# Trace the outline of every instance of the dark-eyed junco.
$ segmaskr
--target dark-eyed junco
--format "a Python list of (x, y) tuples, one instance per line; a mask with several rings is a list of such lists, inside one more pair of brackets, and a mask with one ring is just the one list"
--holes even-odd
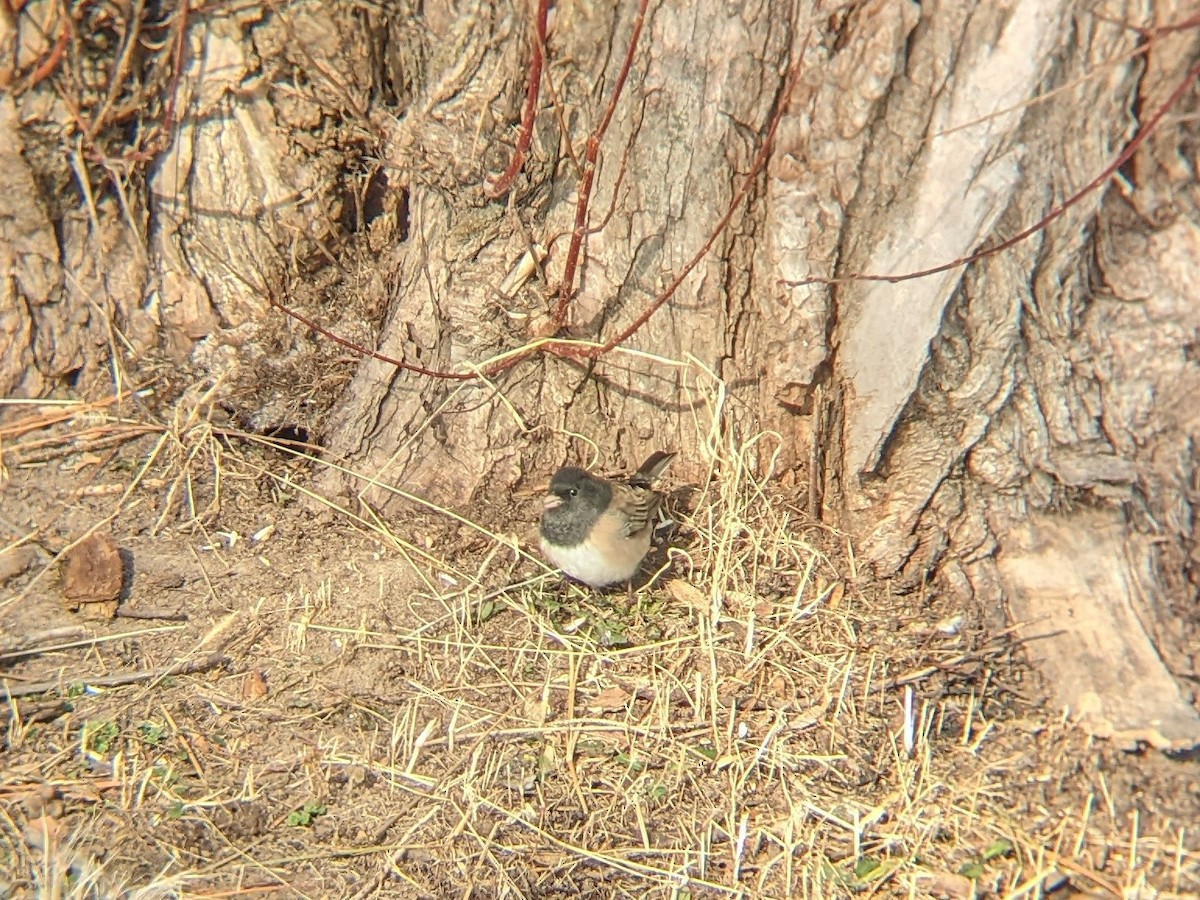
[(630, 478), (622, 481), (603, 478), (576, 467), (563, 467), (552, 478), (541, 518), (541, 547), (546, 557), (568, 575), (593, 587), (599, 588), (631, 579), (649, 550), (654, 519), (664, 496), (651, 489), (651, 484), (663, 473), (676, 453), (655, 452)]

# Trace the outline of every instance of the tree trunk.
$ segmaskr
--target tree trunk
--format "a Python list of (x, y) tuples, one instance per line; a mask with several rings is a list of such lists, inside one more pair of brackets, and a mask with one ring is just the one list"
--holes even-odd
[[(1194, 85), (1126, 168), (1027, 239), (966, 266), (899, 283), (845, 279), (857, 273), (892, 276), (934, 267), (1021, 234), (1104, 170), (1180, 82), (1196, 52), (1196, 28), (1140, 39), (1137, 29), (1183, 20), (1185, 5), (1110, 4), (1100, 17), (1082, 0), (1017, 0), (1003, 6), (869, 1), (836, 9), (781, 2), (652, 6), (600, 150), (583, 260), (568, 309), (567, 336), (603, 342), (635, 320), (716, 232), (779, 113), (770, 159), (697, 268), (626, 346), (591, 363), (540, 353), (484, 380), (442, 380), (365, 358), (345, 386), (343, 351), (270, 306), (277, 300), (360, 344), (427, 369), (469, 372), (544, 335), (564, 267), (581, 179), (575, 163), (614, 93), (638, 12), (629, 4), (554, 6), (531, 153), (505, 203), (488, 198), (484, 186), (513, 156), (533, 51), (534, 4), (458, 6), (437, 0), (382, 12), (298, 2), (271, 14), (202, 15), (189, 22), (176, 101), (179, 126), (148, 177), (54, 235), (46, 203), (19, 203), (36, 195), (24, 114), (0, 104), (6, 211), (24, 240), (7, 252), (0, 329), (6, 347), (0, 388), (33, 396), (113, 352), (133, 361), (157, 351), (225, 383), (223, 402), (249, 427), (299, 425), (321, 435), (330, 462), (319, 486), (394, 511), (406, 501), (388, 486), (461, 510), (472, 496), (503, 500), (568, 459), (626, 469), (657, 447), (681, 450), (676, 472), (699, 477), (697, 372), (720, 379), (730, 430), (777, 436), (758, 445), (786, 482), (809, 487), (808, 507), (850, 532), (875, 573), (974, 607), (993, 627), (1015, 619), (1044, 667), (1050, 689), (1095, 731), (1177, 748), (1200, 742), (1200, 718), (1175, 678), (1195, 679), (1200, 561), (1196, 520), (1200, 313), (1192, 298), (1200, 240), (1195, 159)], [(544, 273), (512, 293), (500, 286), (532, 242), (548, 247)], [(98, 245), (128, 261), (119, 279), (87, 269)], [(91, 346), (39, 355), (34, 334), (69, 334)], [(130, 343), (113, 340), (92, 308), (111, 316)]]
[[(441, 370), (485, 360), (532, 340), (554, 300), (540, 279), (509, 300), (497, 289), (532, 239), (551, 246), (546, 268), (550, 286), (560, 282), (568, 240), (575, 214), (578, 176), (565, 147), (582, 157), (585, 138), (612, 94), (637, 11), (628, 4), (605, 7), (558, 6), (550, 40), (548, 74), (570, 132), (548, 107), (538, 117), (533, 156), (506, 209), (483, 196), (484, 178), (505, 168), (526, 85), (530, 48), (529, 23), (509, 9), (484, 10), (469, 21), (453, 20), (449, 4), (424, 7), (431, 28), (417, 57), (431, 59), (407, 113), (389, 132), (385, 156), (395, 168), (389, 178), (408, 192), (412, 232), (396, 258), (395, 297), (379, 346), (384, 354)], [(570, 334), (583, 338), (606, 337), (635, 318), (708, 238), (748, 170), (780, 92), (800, 26), (787, 3), (769, 3), (737, 10), (656, 8), (648, 18), (631, 74), (601, 149), (581, 283), (568, 311)], [(693, 428), (676, 368), (615, 353), (591, 367), (550, 356), (522, 364), (495, 382), (462, 384), (429, 379), (374, 360), (363, 363), (329, 430), (331, 453), (355, 470), (419, 493), (435, 503), (458, 505), (486, 484), (507, 492), (522, 480), (536, 481), (569, 456), (619, 467), (635, 466), (654, 448), (682, 448)], [(764, 414), (779, 420), (778, 406), (751, 384), (764, 364), (749, 320), (759, 306), (785, 296), (774, 284), (758, 299), (752, 279), (761, 227), (753, 215), (739, 214), (700, 267), (628, 346), (677, 358), (688, 351), (723, 375), (741, 379), (747, 419)], [(357, 479), (334, 472), (326, 480), (327, 490), (357, 485)], [(443, 70), (434, 65), (437, 47), (454, 47)], [(490, 149), (479, 154), (481, 122)], [(386, 492), (370, 498), (387, 506)]]

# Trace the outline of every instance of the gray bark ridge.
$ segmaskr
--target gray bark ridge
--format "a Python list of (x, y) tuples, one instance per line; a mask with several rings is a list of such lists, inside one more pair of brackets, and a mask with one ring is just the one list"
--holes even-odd
[[(1006, 601), (1056, 701), (1094, 733), (1175, 751), (1200, 745), (1200, 716), (1175, 677), (1196, 677), (1194, 662), (1183, 650), (1200, 630), (1195, 607), (1194, 457), (1185, 450), (1200, 429), (1200, 405), (1174, 399), (1197, 396), (1197, 367), (1185, 351), (1200, 325), (1185, 285), (1196, 277), (1197, 204), (1178, 204), (1173, 224), (1135, 250), (1126, 200), (1098, 190), (1030, 240), (958, 271), (900, 284), (853, 283), (838, 295), (834, 350), (835, 385), (844, 402), (838, 439), (845, 452), (832, 475), (851, 530), (866, 537), (861, 550), (880, 575), (902, 572), (915, 583), (934, 570), (937, 587), (994, 619)], [(909, 83), (896, 82), (880, 135), (907, 133), (898, 120), (927, 96), (930, 137), (906, 157), (904, 140), (882, 140), (866, 152), (863, 170), (883, 172), (876, 190), (890, 201), (886, 212), (850, 229), (843, 271), (887, 274), (915, 271), (959, 257), (1023, 230), (1100, 172), (1134, 132), (1127, 99), (1138, 86), (1129, 32), (1085, 17), (1067, 0), (1023, 0), (1005, 11), (980, 7), (955, 23), (949, 10), (926, 13), (910, 39)], [(921, 60), (945, 58), (948, 45), (957, 48), (945, 69)], [(1151, 183), (1150, 196), (1172, 195)], [(1147, 182), (1167, 177), (1147, 169)], [(1174, 61), (1176, 84), (1185, 69)]]

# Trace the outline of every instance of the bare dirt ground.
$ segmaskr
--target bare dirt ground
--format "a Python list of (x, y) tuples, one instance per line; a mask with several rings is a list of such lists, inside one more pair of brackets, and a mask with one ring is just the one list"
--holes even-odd
[[(406, 896), (416, 897), (695, 896), (1194, 896), (1200, 893), (1200, 764), (1095, 743), (1040, 702), (1041, 688), (1005, 635), (980, 632), (978, 611), (949, 609), (934, 596), (899, 596), (855, 573), (853, 549), (843, 537), (805, 520), (733, 439), (706, 448), (712, 479), (675, 487), (659, 577), (633, 600), (563, 585), (531, 552), (538, 504), (532, 495), (469, 521), (430, 509), (390, 523), (320, 504), (305, 492), (315, 463), (147, 397), (140, 402), (23, 407), (5, 428), (0, 670), (9, 698), (0, 789), (0, 893), (9, 896)], [(63, 607), (57, 556), (89, 531), (112, 533), (126, 560), (121, 616), (90, 622)], [(113, 684), (142, 671), (153, 678)]]

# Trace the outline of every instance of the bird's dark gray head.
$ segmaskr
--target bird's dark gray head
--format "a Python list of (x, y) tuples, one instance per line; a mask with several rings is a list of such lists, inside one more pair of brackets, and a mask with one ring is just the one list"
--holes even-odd
[(581, 468), (565, 467), (558, 470), (552, 478), (548, 494), (545, 498), (541, 526), (542, 536), (556, 545), (573, 546), (586, 539), (597, 519), (608, 508), (612, 498), (612, 489), (608, 483), (591, 475)]

